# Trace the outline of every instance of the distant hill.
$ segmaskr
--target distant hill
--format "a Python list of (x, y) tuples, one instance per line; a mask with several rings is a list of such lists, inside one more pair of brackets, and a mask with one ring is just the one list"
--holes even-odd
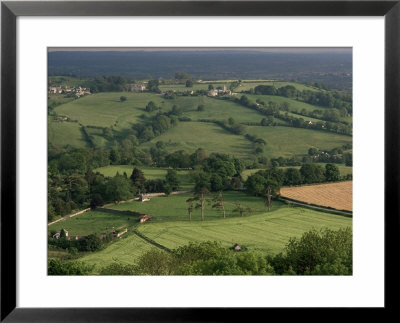
[(322, 83), (331, 89), (346, 90), (352, 90), (352, 55), (351, 50), (336, 51), (294, 52), (274, 52), (230, 50), (211, 50), (191, 51), (162, 51), (56, 51), (48, 53), (48, 75), (65, 75), (81, 77), (94, 77), (106, 75), (120, 75), (130, 79), (161, 78), (172, 78), (176, 72), (185, 72), (190, 74), (193, 78), (206, 80), (227, 79), (270, 79), (293, 80), (303, 82), (315, 82)]

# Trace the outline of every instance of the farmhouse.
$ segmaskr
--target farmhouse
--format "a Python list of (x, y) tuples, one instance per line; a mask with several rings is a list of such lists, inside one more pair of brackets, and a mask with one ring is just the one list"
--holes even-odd
[(60, 239), (58, 238), (64, 237), (68, 237), (68, 231), (64, 229), (61, 229), (61, 230), (53, 235), (53, 238)]
[(222, 89), (215, 89), (211, 90), (208, 92), (209, 96), (213, 96), (224, 95), (232, 95), (232, 91), (228, 90), (227, 89), (225, 85), (224, 84), (224, 88)]
[(50, 86), (49, 89), (49, 93), (55, 94), (59, 94), (63, 92), (62, 88), (60, 87)]
[(150, 219), (152, 216), (149, 214), (144, 214), (139, 216), (140, 222), (141, 223), (143, 223)]
[(146, 88), (146, 86), (142, 84), (129, 84), (128, 87), (129, 91), (136, 92), (143, 92)]

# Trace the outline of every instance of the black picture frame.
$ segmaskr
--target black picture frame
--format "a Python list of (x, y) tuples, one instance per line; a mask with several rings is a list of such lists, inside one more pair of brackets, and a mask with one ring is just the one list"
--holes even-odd
[[(399, 203), (400, 156), (399, 137), (400, 83), (400, 1), (264, 1), (85, 1), (2, 1), (1, 6), (1, 286), (1, 321), (8, 322), (182, 322), (202, 322), (206, 321), (219, 322), (232, 322), (241, 320), (242, 315), (248, 316), (248, 321), (257, 320), (258, 315), (264, 315), (266, 310), (275, 311), (278, 316), (287, 310), (299, 311), (299, 315), (303, 315), (305, 309), (287, 308), (264, 309), (256, 308), (83, 308), (17, 308), (16, 273), (16, 187), (16, 136), (17, 132), (16, 115), (16, 19), (20, 16), (384, 16), (385, 24), (385, 200), (385, 308), (375, 308), (377, 315), (386, 314), (390, 311), (396, 311), (397, 299), (395, 291), (399, 281), (395, 263), (398, 254), (399, 238)], [(335, 318), (336, 309), (328, 308), (330, 318)]]

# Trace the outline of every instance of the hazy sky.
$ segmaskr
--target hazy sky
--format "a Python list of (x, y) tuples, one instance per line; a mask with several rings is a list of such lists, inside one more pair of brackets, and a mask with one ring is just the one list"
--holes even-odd
[(273, 52), (300, 53), (335, 53), (333, 52), (342, 53), (351, 53), (352, 47), (309, 47), (305, 48), (297, 47), (280, 47), (282, 48), (274, 47), (255, 47), (239, 48), (241, 47), (234, 48), (226, 47), (222, 48), (218, 47), (201, 47), (197, 48), (183, 47), (165, 48), (167, 47), (142, 47), (144, 48), (136, 47), (125, 48), (115, 47), (49, 47), (48, 50), (50, 52), (61, 51), (98, 51), (96, 52), (105, 51), (122, 51), (126, 52), (131, 51), (214, 51), (219, 50), (250, 51)]

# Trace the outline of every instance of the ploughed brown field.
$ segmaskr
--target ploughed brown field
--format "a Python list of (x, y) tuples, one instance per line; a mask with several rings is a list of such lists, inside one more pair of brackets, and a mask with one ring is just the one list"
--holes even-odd
[(313, 185), (294, 187), (281, 188), (280, 192), (281, 196), (302, 202), (342, 210), (352, 211), (352, 181), (347, 181), (343, 182)]

